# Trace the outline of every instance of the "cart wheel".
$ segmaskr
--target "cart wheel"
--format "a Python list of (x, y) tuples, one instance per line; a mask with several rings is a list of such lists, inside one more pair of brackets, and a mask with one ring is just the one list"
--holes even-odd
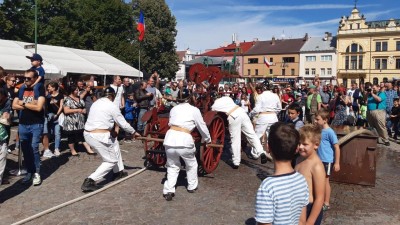
[[(157, 138), (160, 136), (156, 134), (151, 133), (157, 130), (159, 126), (156, 124), (151, 123), (147, 123), (144, 130), (144, 136), (146, 137)], [(144, 140), (144, 153), (147, 154), (147, 151), (151, 149), (157, 149), (162, 143), (154, 141)]]
[[(200, 156), (202, 168), (198, 171), (204, 170), (207, 174), (211, 173), (216, 169), (218, 165), (223, 151), (223, 147), (206, 147), (205, 144), (200, 147)], [(217, 115), (212, 119), (212, 121), (209, 126), (209, 130), (211, 138), (213, 144), (224, 144), (225, 130), (225, 125), (224, 120), (221, 116)]]

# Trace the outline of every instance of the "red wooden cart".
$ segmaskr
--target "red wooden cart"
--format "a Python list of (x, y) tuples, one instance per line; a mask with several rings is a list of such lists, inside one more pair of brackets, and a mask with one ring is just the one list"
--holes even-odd
[[(201, 142), (201, 136), (196, 128), (191, 132), (197, 147), (197, 158), (199, 162), (199, 172), (204, 173), (212, 173), (218, 166), (222, 153), (224, 144), (225, 132), (227, 124), (226, 115), (215, 111), (209, 111), (214, 100), (212, 96), (213, 92), (224, 75), (218, 67), (211, 66), (207, 67), (202, 64), (194, 64), (189, 71), (190, 80), (194, 81), (197, 85), (201, 85), (202, 82), (207, 81), (209, 85), (206, 93), (199, 93), (200, 95), (204, 95), (195, 102), (195, 106), (199, 108), (202, 113), (205, 122), (209, 130), (212, 142), (213, 143), (207, 145)], [(169, 128), (168, 124), (169, 120), (169, 112), (163, 112), (161, 108), (155, 108), (145, 113), (142, 119), (146, 124), (144, 132), (144, 137), (140, 138), (144, 141), (144, 150), (146, 155), (145, 166), (148, 167), (157, 167), (164, 166), (166, 162), (166, 156), (163, 142), (165, 135)]]

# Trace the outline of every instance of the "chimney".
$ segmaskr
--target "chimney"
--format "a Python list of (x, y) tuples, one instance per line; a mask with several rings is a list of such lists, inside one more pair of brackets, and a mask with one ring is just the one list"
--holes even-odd
[(309, 39), (308, 34), (307, 32), (305, 36), (304, 34), (304, 39), (302, 40), (307, 41)]
[(274, 36), (272, 38), (271, 45), (275, 45), (275, 40), (276, 40)]
[(253, 38), (253, 45), (257, 44), (255, 43), (258, 42), (258, 38)]
[(329, 32), (325, 32), (325, 34), (323, 40), (326, 41), (327, 41), (329, 36)]

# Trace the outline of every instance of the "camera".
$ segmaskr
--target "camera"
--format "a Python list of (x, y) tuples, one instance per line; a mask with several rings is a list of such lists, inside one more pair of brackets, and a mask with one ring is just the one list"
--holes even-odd
[(371, 88), (367, 88), (366, 90), (367, 92), (371, 92), (373, 90)]

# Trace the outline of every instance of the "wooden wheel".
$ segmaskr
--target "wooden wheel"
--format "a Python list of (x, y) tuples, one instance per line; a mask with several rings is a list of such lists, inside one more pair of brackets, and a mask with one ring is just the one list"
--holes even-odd
[(189, 79), (197, 84), (199, 84), (203, 81), (207, 80), (208, 78), (208, 73), (207, 69), (204, 65), (200, 63), (195, 63), (197, 64), (192, 65), (189, 70)]
[[(162, 143), (157, 141), (144, 140), (144, 147), (146, 159), (145, 165), (146, 164), (153, 166), (164, 166), (166, 162), (166, 158), (165, 151), (164, 147)], [(147, 137), (155, 138), (159, 138), (159, 136), (157, 133), (158, 130), (160, 125), (157, 123), (151, 123), (151, 122), (146, 124), (144, 132), (144, 136)]]
[[(216, 169), (218, 165), (223, 151), (223, 147), (206, 147), (205, 144), (201, 146), (200, 151), (200, 158), (202, 166), (202, 168), (207, 174), (211, 173)], [(208, 128), (210, 133), (211, 139), (213, 144), (219, 144), (223, 145), (224, 143), (225, 131), (225, 125), (224, 120), (221, 116), (217, 115), (215, 115), (211, 122), (209, 124)]]

